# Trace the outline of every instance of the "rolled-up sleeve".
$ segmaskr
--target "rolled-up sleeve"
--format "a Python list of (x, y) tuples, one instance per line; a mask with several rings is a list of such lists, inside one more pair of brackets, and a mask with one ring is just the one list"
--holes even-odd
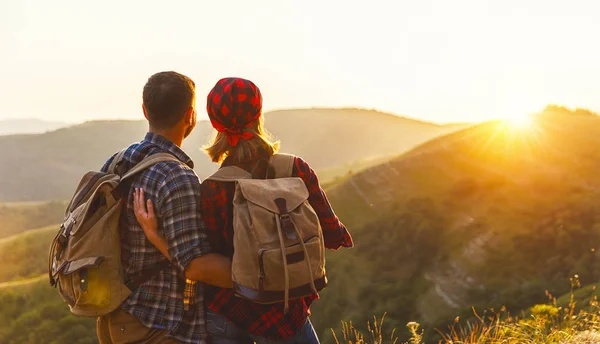
[(160, 228), (168, 244), (168, 251), (173, 263), (177, 264), (184, 272), (191, 260), (210, 252), (210, 247), (202, 218), (200, 206), (201, 202), (200, 191), (200, 183), (198, 177), (191, 169), (181, 166), (171, 169), (171, 173), (164, 179), (158, 192), (157, 209)]

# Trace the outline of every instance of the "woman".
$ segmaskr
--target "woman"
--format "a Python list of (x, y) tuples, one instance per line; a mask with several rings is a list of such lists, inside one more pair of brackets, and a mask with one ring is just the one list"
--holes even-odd
[[(208, 330), (214, 344), (229, 343), (319, 343), (309, 318), (311, 304), (319, 295), (289, 301), (289, 310), (284, 312), (283, 302), (276, 304), (258, 304), (235, 296), (232, 289), (225, 289), (206, 285), (204, 295)], [(234, 165), (253, 173), (266, 173), (258, 162), (268, 158), (278, 152), (279, 143), (270, 140), (263, 127), (262, 96), (258, 87), (248, 80), (237, 78), (226, 78), (219, 81), (208, 95), (207, 110), (211, 123), (217, 131), (213, 144), (205, 149), (213, 162), (226, 166)], [(233, 197), (235, 189), (234, 183), (206, 180), (201, 185), (201, 205), (207, 234), (213, 251), (233, 258)], [(317, 214), (322, 227), (326, 248), (333, 249), (354, 246), (351, 237), (332, 209), (314, 171), (300, 157), (294, 157), (293, 177), (301, 177), (309, 191), (309, 202)], [(167, 256), (164, 239), (160, 237), (150, 201), (146, 210), (143, 192), (136, 190), (135, 214), (151, 242)]]

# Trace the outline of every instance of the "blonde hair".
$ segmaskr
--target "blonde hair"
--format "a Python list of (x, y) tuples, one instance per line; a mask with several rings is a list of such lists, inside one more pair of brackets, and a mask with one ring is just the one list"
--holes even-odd
[(209, 146), (205, 146), (204, 149), (213, 162), (221, 164), (227, 158), (231, 158), (233, 164), (241, 164), (262, 155), (266, 155), (271, 156), (277, 153), (280, 145), (279, 141), (274, 141), (271, 134), (264, 129), (264, 117), (262, 113), (252, 126), (244, 130), (251, 133), (255, 136), (247, 140), (240, 139), (237, 145), (233, 146), (229, 144), (226, 133), (217, 132)]

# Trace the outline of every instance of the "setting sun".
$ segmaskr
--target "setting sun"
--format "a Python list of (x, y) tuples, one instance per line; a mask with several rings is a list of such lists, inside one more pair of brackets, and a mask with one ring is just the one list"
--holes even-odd
[(511, 125), (512, 127), (520, 129), (526, 129), (530, 128), (533, 124), (533, 120), (532, 116), (528, 115), (519, 115), (521, 116), (517, 116), (507, 117), (506, 119), (507, 123)]

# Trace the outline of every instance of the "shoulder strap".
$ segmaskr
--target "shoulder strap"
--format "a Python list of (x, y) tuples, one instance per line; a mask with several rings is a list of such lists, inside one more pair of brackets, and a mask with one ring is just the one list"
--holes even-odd
[[(241, 179), (252, 179), (252, 174), (241, 168), (236, 166), (225, 166), (227, 167), (222, 167), (217, 171), (205, 180), (211, 180), (228, 182), (232, 182)], [(275, 170), (275, 178), (281, 178), (290, 177), (293, 175), (294, 157), (293, 155), (283, 154), (276, 154), (270, 158), (269, 163)]]
[(125, 148), (117, 153), (114, 157), (109, 166), (107, 172), (113, 174), (117, 174), (117, 167), (120, 163), (127, 149), (128, 148)]
[(295, 157), (293, 155), (285, 154), (276, 154), (271, 157), (269, 162), (273, 167), (275, 171), (275, 178), (283, 178), (292, 177)]
[(209, 180), (229, 182), (232, 182), (241, 179), (252, 179), (252, 175), (248, 172), (240, 167), (234, 166), (225, 166), (227, 167), (222, 167), (213, 174), (206, 179)]
[(170, 153), (157, 153), (149, 156), (145, 158), (126, 173), (122, 176), (121, 181), (131, 177), (144, 170), (156, 164), (161, 162), (172, 161), (177, 162), (181, 164), (182, 162)]

